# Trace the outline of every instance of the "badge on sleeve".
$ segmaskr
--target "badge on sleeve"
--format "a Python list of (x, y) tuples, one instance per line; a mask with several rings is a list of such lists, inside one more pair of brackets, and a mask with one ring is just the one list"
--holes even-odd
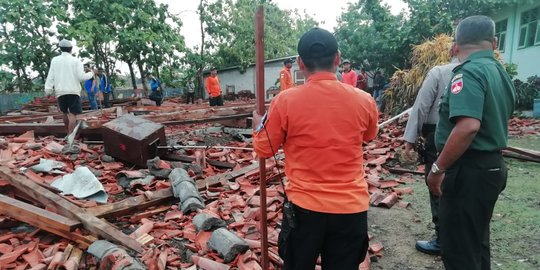
[(461, 73), (457, 74), (453, 77), (451, 81), (453, 82), (458, 79), (460, 79), (464, 76), (462, 75), (464, 74)]
[(258, 126), (256, 130), (256, 132), (260, 132), (264, 127), (267, 120), (268, 110), (262, 118), (261, 122)]
[(463, 80), (464, 79), (460, 78), (457, 80), (452, 82), (451, 87), (451, 92), (454, 94), (458, 94), (463, 88)]

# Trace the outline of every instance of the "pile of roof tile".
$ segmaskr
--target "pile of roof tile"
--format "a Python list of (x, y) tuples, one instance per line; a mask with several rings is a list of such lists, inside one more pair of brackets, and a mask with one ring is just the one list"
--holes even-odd
[(536, 119), (524, 118), (512, 118), (509, 122), (509, 135), (515, 136), (538, 135), (540, 134), (540, 120)]
[[(235, 269), (261, 269), (260, 262), (261, 252), (259, 219), (261, 212), (259, 189), (259, 170), (249, 141), (238, 142), (222, 132), (194, 132), (211, 128), (209, 124), (168, 126), (166, 131), (170, 141), (195, 146), (206, 143), (210, 137), (228, 140), (224, 145), (232, 148), (182, 149), (161, 158), (150, 160), (147, 169), (136, 170), (105, 155), (103, 144), (86, 144), (79, 141), (77, 151), (66, 153), (65, 141), (52, 137), (35, 137), (32, 132), (17, 136), (0, 137), (0, 165), (9, 167), (13, 172), (21, 172), (29, 179), (51, 189), (50, 184), (61, 175), (73, 173), (78, 166), (85, 166), (95, 175), (108, 195), (108, 204), (124, 202), (126, 198), (143, 197), (151, 198), (153, 193), (172, 190), (169, 176), (173, 170), (185, 170), (197, 189), (204, 204), (203, 208), (184, 212), (178, 199), (165, 200), (143, 210), (134, 210), (122, 216), (107, 219), (117, 228), (139, 242), (145, 248), (138, 256), (127, 248), (122, 246), (114, 248), (100, 259), (78, 249), (73, 239), (67, 239), (52, 235), (39, 228), (34, 229), (5, 216), (0, 217), (0, 269), (55, 269), (59, 264), (68, 269), (89, 269), (94, 266), (103, 269), (128, 269), (139, 261), (149, 269)], [(409, 203), (401, 201), (402, 196), (414, 192), (407, 184), (416, 181), (413, 174), (423, 174), (423, 166), (401, 167), (395, 159), (396, 149), (401, 148), (404, 122), (385, 126), (377, 139), (365, 145), (365, 173), (369, 188), (371, 205), (390, 208), (394, 206), (407, 207)], [(277, 162), (272, 159), (267, 160), (267, 209), (269, 247), (268, 251), (272, 269), (279, 269), (282, 263), (277, 251), (277, 243), (282, 217), (282, 162), (278, 157)], [(510, 132), (519, 135), (531, 134), (528, 126), (538, 133), (539, 121), (512, 118)], [(72, 196), (62, 196), (72, 203), (91, 212), (100, 207), (94, 200), (78, 199)], [(63, 165), (46, 172), (30, 169), (42, 160), (60, 161)], [(6, 179), (0, 179), (0, 190), (2, 194), (22, 200), (20, 194), (14, 190)], [(380, 243), (372, 242), (369, 249), (370, 256), (382, 256), (383, 247)], [(75, 232), (89, 236), (88, 230), (80, 228)], [(360, 269), (369, 269), (368, 260)], [(34, 203), (33, 198), (26, 198), (27, 202)], [(230, 240), (233, 244), (224, 244)]]

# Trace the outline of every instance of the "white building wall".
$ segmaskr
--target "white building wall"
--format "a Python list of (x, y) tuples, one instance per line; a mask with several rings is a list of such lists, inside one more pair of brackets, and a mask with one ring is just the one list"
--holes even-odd
[(503, 54), (503, 58), (506, 63), (512, 63), (517, 65), (517, 78), (521, 80), (526, 80), (528, 77), (536, 75), (540, 76), (540, 46), (531, 46), (526, 48), (518, 49), (520, 27), (521, 17), (521, 13), (536, 7), (540, 6), (539, 1), (535, 1), (526, 5), (514, 5), (502, 10), (496, 14), (492, 16), (495, 22), (502, 21), (500, 20), (508, 19), (507, 37)]
[[(249, 66), (244, 73), (240, 73), (239, 69), (229, 69), (221, 71), (218, 71), (218, 76), (223, 93), (226, 93), (226, 89), (227, 85), (233, 85), (236, 93), (243, 90), (248, 90), (254, 93), (256, 88), (255, 81), (256, 83), (255, 72), (255, 66)], [(276, 82), (279, 78), (279, 73), (283, 66), (283, 61), (277, 61), (275, 62), (270, 62), (265, 64), (265, 91), (271, 87), (276, 85)], [(294, 79), (294, 71), (299, 69), (297, 63), (294, 63), (291, 72)], [(205, 90), (205, 96), (207, 99), (207, 94)]]

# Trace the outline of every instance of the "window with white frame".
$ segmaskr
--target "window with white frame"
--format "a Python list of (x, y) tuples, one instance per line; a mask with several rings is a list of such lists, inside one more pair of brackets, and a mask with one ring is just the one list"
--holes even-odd
[(496, 28), (496, 36), (498, 39), (498, 44), (497, 49), (502, 52), (504, 52), (505, 44), (507, 29), (508, 19), (504, 19), (504, 20), (497, 22), (496, 25), (495, 30)]
[(518, 48), (524, 48), (536, 45), (540, 45), (540, 6), (535, 8), (521, 13), (520, 30)]

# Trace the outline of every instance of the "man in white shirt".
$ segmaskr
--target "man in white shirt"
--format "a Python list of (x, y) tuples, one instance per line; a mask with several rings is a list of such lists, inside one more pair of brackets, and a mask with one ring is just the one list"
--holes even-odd
[(73, 47), (70, 41), (64, 39), (59, 42), (59, 46), (62, 53), (52, 59), (49, 71), (45, 85), (45, 91), (46, 95), (50, 95), (54, 92), (58, 100), (58, 104), (60, 111), (62, 111), (64, 115), (63, 119), (69, 135), (73, 131), (76, 125), (76, 115), (82, 113), (81, 100), (80, 102), (81, 85), (80, 83), (93, 77), (95, 72), (85, 72), (83, 68), (83, 63), (78, 59), (71, 55), (72, 47)]

